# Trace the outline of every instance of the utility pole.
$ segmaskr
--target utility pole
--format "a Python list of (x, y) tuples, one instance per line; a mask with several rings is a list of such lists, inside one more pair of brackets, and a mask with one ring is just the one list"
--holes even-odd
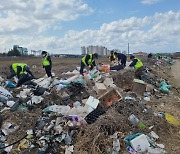
[(128, 44), (128, 56), (129, 54), (129, 42)]

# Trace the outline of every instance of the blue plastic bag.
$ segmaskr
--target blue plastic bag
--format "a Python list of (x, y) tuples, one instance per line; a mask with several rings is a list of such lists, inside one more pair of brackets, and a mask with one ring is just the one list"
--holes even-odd
[(6, 88), (15, 88), (16, 87), (15, 84), (10, 81), (6, 81), (5, 89)]
[(168, 84), (164, 81), (161, 82), (161, 87), (159, 89), (161, 92), (169, 94), (170, 92), (171, 85)]

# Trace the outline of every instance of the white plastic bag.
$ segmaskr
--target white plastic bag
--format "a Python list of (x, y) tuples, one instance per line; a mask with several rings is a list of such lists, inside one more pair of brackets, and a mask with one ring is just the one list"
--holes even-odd
[(12, 97), (11, 93), (2, 87), (0, 85), (0, 97), (1, 97), (7, 100), (11, 98), (12, 98)]

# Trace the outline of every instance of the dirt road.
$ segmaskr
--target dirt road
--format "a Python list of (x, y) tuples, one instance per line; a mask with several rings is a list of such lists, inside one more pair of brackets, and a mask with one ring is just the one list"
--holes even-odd
[(173, 76), (173, 80), (177, 87), (180, 87), (180, 60), (175, 60), (175, 63), (172, 67), (171, 71)]

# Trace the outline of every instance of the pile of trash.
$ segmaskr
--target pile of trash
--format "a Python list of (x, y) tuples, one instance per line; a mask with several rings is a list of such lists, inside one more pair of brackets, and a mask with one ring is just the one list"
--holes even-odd
[[(65, 79), (51, 78), (45, 77), (33, 80), (28, 84), (15, 89), (16, 77), (13, 82), (7, 81), (0, 76), (0, 124), (1, 128), (0, 143), (0, 151), (10, 153), (37, 153), (41, 154), (50, 153), (63, 153), (67, 154), (76, 153), (110, 153), (117, 154), (121, 152), (125, 152), (133, 154), (142, 153), (161, 154), (166, 152), (163, 142), (165, 136), (170, 135), (171, 131), (177, 131), (180, 125), (180, 121), (170, 114), (163, 112), (155, 112), (147, 102), (150, 102), (152, 97), (159, 98), (170, 94), (172, 86), (160, 76), (151, 69), (158, 64), (158, 68), (160, 64), (156, 60), (152, 68), (146, 67), (142, 76), (142, 80), (134, 79), (134, 71), (125, 68), (118, 71), (110, 71), (106, 65), (100, 71), (96, 68), (90, 71), (86, 71), (83, 76), (79, 75), (79, 71), (75, 70), (72, 72), (64, 72), (63, 75), (72, 76)], [(167, 65), (172, 64), (169, 59), (166, 60)]]

